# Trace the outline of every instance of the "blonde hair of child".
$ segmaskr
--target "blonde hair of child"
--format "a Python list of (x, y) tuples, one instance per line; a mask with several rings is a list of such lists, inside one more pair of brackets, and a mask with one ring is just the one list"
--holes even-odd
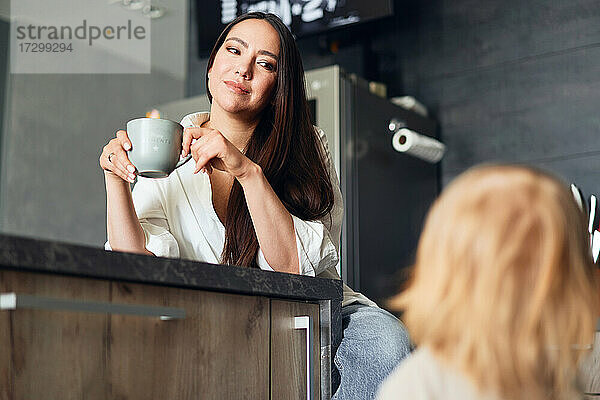
[(390, 301), (393, 307), (404, 311), (403, 318), (416, 345), (426, 346), (443, 362), (462, 371), (481, 391), (492, 391), (504, 399), (556, 399), (569, 398), (578, 392), (575, 383), (578, 363), (592, 344), (598, 310), (598, 295), (585, 218), (565, 185), (546, 173), (522, 166), (496, 165), (475, 168), (463, 174), (448, 187), (434, 204), (428, 215), (417, 251), (416, 261), (408, 288)]

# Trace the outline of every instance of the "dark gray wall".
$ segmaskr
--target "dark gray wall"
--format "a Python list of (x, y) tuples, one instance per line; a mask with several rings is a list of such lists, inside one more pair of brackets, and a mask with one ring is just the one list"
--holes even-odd
[(51, 75), (47, 74), (11, 75), (9, 82), (10, 89), (8, 125), (3, 138), (0, 202), (2, 213), (1, 227), (4, 233), (96, 246), (102, 246), (106, 238), (106, 210), (104, 181), (98, 158), (104, 145), (133, 117), (142, 116), (154, 104), (174, 100), (183, 97), (183, 82), (157, 72), (145, 75)]
[[(168, 14), (152, 23), (152, 65), (150, 74), (11, 74), (1, 95), (6, 95), (6, 109), (4, 129), (2, 133), (0, 180), (0, 232), (12, 234), (102, 247), (106, 239), (106, 198), (103, 175), (98, 160), (102, 148), (129, 119), (143, 115), (156, 104), (182, 99), (185, 92), (185, 66), (187, 43), (187, 0), (165, 0), (161, 3), (168, 7)], [(6, 55), (2, 56), (0, 42), (0, 64), (7, 62)]]
[(421, 99), (433, 109), (440, 123), (443, 137), (449, 149), (442, 165), (445, 182), (472, 165), (488, 161), (504, 161), (531, 164), (551, 170), (580, 185), (586, 193), (600, 192), (597, 170), (600, 171), (600, 116), (598, 109), (600, 98), (600, 5), (597, 0), (559, 0), (538, 2), (513, 0), (495, 1), (424, 1), (415, 13), (414, 41), (408, 43), (396, 60), (405, 90)]
[(197, 9), (202, 6), (198, 0), (190, 0), (189, 9), (190, 10), (188, 20), (189, 29), (188, 50), (187, 81), (186, 88), (186, 97), (189, 97), (201, 94), (206, 93), (205, 76), (206, 68), (209, 54), (205, 53), (200, 54), (198, 50), (198, 24), (196, 18)]
[[(533, 164), (548, 169), (579, 185), (587, 193), (600, 193), (598, 174), (600, 170), (600, 111), (600, 3), (596, 0), (553, 0), (539, 1), (507, 0), (431, 0), (419, 1), (395, 0), (395, 16), (299, 40), (306, 69), (335, 63), (368, 79), (385, 82), (390, 96), (413, 95), (426, 105), (440, 124), (440, 133), (449, 150), (441, 165), (444, 184), (467, 168), (480, 162), (499, 161)], [(203, 89), (202, 78), (190, 70), (190, 93), (200, 93)], [(337, 52), (331, 51), (335, 42), (340, 47)]]
[[(9, 44), (10, 38), (10, 24), (8, 20), (5, 20), (0, 14), (0, 132), (4, 120), (6, 85), (7, 81), (8, 59)], [(0, 147), (1, 145), (1, 139), (0, 141)]]

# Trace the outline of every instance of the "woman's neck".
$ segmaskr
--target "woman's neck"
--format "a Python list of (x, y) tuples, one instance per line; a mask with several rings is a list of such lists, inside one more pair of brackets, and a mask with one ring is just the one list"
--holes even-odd
[(252, 120), (248, 120), (240, 118), (236, 118), (236, 116), (224, 111), (214, 104), (211, 107), (210, 119), (209, 119), (204, 126), (217, 130), (241, 151), (243, 151), (251, 136), (259, 122), (259, 118)]

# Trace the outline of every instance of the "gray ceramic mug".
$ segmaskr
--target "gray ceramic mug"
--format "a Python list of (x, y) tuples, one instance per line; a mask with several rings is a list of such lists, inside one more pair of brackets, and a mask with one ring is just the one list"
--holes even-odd
[(191, 154), (180, 160), (180, 155), (182, 150), (183, 130), (183, 126), (176, 122), (164, 119), (150, 118), (138, 118), (127, 122), (127, 135), (133, 147), (128, 151), (129, 159), (137, 169), (139, 175), (148, 178), (163, 178), (167, 176), (190, 159)]

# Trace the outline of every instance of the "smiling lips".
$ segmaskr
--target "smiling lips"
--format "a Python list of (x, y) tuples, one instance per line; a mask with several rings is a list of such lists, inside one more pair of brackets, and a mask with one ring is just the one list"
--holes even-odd
[(250, 92), (249, 90), (244, 87), (244, 86), (233, 81), (224, 81), (224, 82), (228, 88), (230, 88), (233, 92), (241, 94), (249, 94)]

